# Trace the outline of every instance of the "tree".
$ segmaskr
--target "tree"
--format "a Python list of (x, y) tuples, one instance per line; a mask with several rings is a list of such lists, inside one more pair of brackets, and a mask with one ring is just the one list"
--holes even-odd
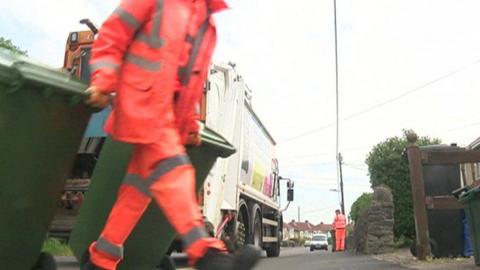
[(356, 201), (352, 204), (349, 216), (351, 220), (355, 221), (356, 222), (362, 211), (367, 208), (370, 204), (373, 197), (373, 193), (364, 193), (359, 197), (358, 197)]
[[(402, 236), (413, 239), (415, 235), (415, 229), (413, 213), (413, 207), (409, 174), (408, 161), (404, 155), (404, 150), (408, 145), (406, 137), (407, 132), (405, 129), (402, 137), (395, 137), (389, 138), (382, 142), (374, 146), (368, 155), (366, 161), (368, 167), (372, 188), (384, 184), (390, 187), (392, 191), (395, 206), (394, 213), (395, 222), (394, 226), (395, 236), (397, 239)], [(427, 137), (420, 137), (417, 142), (418, 146), (437, 144), (442, 142), (438, 139), (434, 139)]]
[(5, 48), (12, 51), (17, 54), (27, 56), (27, 51), (23, 51), (10, 40), (8, 40), (2, 37), (0, 37), (0, 46), (1, 48)]

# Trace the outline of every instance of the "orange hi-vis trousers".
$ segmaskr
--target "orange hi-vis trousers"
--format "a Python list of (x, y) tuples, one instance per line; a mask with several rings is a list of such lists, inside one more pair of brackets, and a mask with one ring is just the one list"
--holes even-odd
[(345, 249), (345, 228), (336, 228), (335, 232), (336, 242), (336, 251), (344, 251)]
[[(196, 198), (194, 169), (184, 151), (183, 147), (169, 147), (166, 154), (165, 145), (154, 143), (152, 144), (139, 144), (135, 145), (134, 153), (128, 167), (128, 172), (119, 190), (117, 200), (114, 205), (104, 228), (98, 240), (90, 245), (89, 251), (91, 261), (99, 267), (109, 270), (114, 270), (123, 257), (123, 245), (149, 205), (153, 198), (157, 203), (182, 240), (183, 245), (192, 265), (211, 248), (217, 249), (222, 251), (226, 250), (224, 243), (216, 238), (209, 238), (204, 228), (202, 217)], [(180, 153), (172, 156), (171, 152), (176, 152)]]

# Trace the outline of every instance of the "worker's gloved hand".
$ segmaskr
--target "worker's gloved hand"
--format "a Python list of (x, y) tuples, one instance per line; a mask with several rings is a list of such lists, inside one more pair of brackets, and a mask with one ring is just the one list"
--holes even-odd
[(91, 86), (85, 91), (90, 94), (88, 98), (85, 103), (93, 107), (99, 108), (103, 108), (109, 105), (111, 100), (111, 95), (103, 92), (97, 87), (95, 86)]
[(201, 143), (201, 137), (199, 133), (190, 133), (188, 136), (187, 140), (186, 145), (191, 146), (199, 146)]

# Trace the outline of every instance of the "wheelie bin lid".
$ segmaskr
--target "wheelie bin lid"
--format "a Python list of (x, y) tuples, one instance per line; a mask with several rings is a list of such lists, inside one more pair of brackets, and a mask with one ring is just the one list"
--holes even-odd
[(74, 77), (67, 72), (60, 69), (54, 69), (39, 63), (33, 61), (25, 57), (6, 49), (0, 48), (0, 85), (2, 85), (1, 89), (5, 90), (9, 92), (14, 92), (21, 89), (25, 84), (42, 86), (41, 87), (45, 90), (58, 94), (72, 95), (78, 97), (79, 99), (84, 98), (87, 94), (85, 91), (87, 85)]
[(475, 200), (480, 199), (480, 186), (476, 186), (478, 187), (468, 188), (466, 188), (460, 195), (458, 201), (463, 204), (467, 204), (472, 202)]
[(203, 144), (207, 144), (213, 149), (216, 151), (218, 156), (224, 158), (228, 157), (236, 152), (236, 151), (235, 147), (231, 144), (223, 137), (216, 132), (211, 129), (207, 128), (203, 128), (201, 133), (202, 143)]

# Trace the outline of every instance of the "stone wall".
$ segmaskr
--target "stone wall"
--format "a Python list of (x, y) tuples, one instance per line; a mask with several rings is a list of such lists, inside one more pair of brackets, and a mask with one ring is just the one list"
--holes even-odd
[(392, 252), (394, 247), (394, 234), (393, 230), (394, 222), (393, 212), (394, 208), (393, 199), (391, 191), (387, 186), (380, 186), (375, 188), (373, 198), (371, 203), (367, 208), (363, 210), (355, 224), (354, 231), (348, 248), (352, 251), (367, 254), (379, 254)]

